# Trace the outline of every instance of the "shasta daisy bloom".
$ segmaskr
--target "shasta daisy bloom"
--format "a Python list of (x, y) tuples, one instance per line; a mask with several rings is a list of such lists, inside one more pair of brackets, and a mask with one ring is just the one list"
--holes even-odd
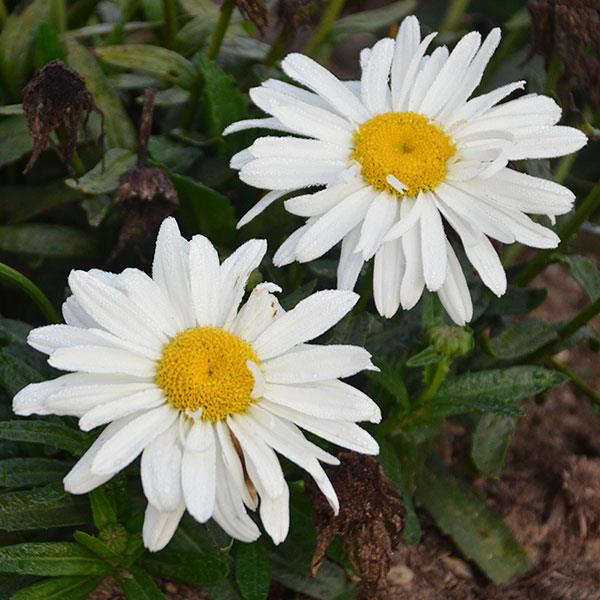
[(134, 268), (115, 274), (97, 270), (71, 272), (69, 282), (72, 294), (62, 306), (66, 324), (35, 328), (28, 337), (29, 345), (49, 355), (50, 366), (72, 372), (47, 382), (28, 385), (14, 397), (13, 408), (18, 415), (42, 414), (79, 416), (83, 431), (109, 424), (63, 481), (67, 491), (81, 495), (103, 484), (141, 455), (141, 479), (148, 502), (143, 529), (144, 544), (151, 550), (159, 550), (169, 542), (185, 510), (202, 523), (213, 517), (229, 535), (249, 543), (261, 534), (246, 509), (259, 510), (263, 526), (276, 544), (285, 539), (289, 524), (289, 492), (275, 451), (309, 472), (335, 511), (339, 510), (336, 494), (320, 463), (339, 464), (336, 458), (305, 438), (301, 428), (340, 446), (371, 455), (378, 452), (377, 442), (355, 422), (381, 420), (378, 406), (363, 393), (339, 379), (373, 367), (369, 353), (361, 347), (338, 345), (326, 346), (306, 343), (328, 330), (352, 308), (358, 297), (353, 292), (337, 290), (316, 292), (285, 313), (273, 292), (280, 291), (273, 283), (263, 283), (254, 288), (245, 304), (241, 304), (249, 274), (259, 265), (267, 249), (264, 240), (249, 240), (221, 264), (215, 249), (205, 237), (197, 235), (189, 242), (181, 237), (174, 219), (165, 219), (158, 235), (151, 277)]
[(289, 236), (273, 258), (276, 265), (312, 261), (342, 241), (337, 286), (353, 290), (363, 263), (374, 257), (373, 287), (375, 304), (381, 316), (392, 317), (400, 306), (408, 310), (417, 303), (425, 287), (437, 294), (452, 319), (460, 325), (471, 320), (473, 306), (461, 266), (446, 234), (452, 228), (461, 240), (466, 256), (486, 286), (499, 296), (506, 291), (506, 275), (489, 237), (504, 243), (518, 242), (537, 248), (554, 248), (559, 240), (553, 231), (533, 221), (527, 214), (554, 216), (568, 212), (575, 198), (569, 190), (553, 182), (524, 174), (507, 166), (510, 160), (549, 158), (572, 153), (586, 144), (586, 137), (576, 129), (556, 125), (562, 112), (552, 98), (531, 94), (503, 102), (512, 93), (525, 87), (522, 80), (469, 99), (481, 80), (485, 67), (500, 41), (500, 30), (494, 29), (483, 42), (477, 31), (465, 35), (450, 53), (444, 45), (425, 55), (436, 33), (421, 38), (418, 20), (412, 16), (403, 21), (396, 40), (385, 38), (361, 53), (362, 80), (343, 82), (307, 56), (291, 53), (281, 62), (284, 73), (304, 87), (270, 79), (249, 93), (254, 103), (271, 117), (238, 122), (227, 128), (225, 134), (257, 127), (285, 132), (283, 136), (259, 137), (251, 146), (233, 157), (231, 163), (245, 183), (269, 191), (240, 221), (241, 226), (282, 196), (305, 191), (284, 201), (288, 212), (308, 219), (305, 224)]

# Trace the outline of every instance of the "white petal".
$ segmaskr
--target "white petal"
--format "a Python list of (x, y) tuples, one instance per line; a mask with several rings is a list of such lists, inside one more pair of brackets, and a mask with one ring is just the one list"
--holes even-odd
[(105, 442), (128, 426), (135, 417), (130, 416), (125, 418), (115, 421), (106, 427), (104, 430), (66, 476), (63, 480), (64, 487), (67, 492), (78, 495), (87, 493), (103, 484), (111, 478), (114, 473), (99, 475), (92, 473), (91, 466), (100, 449), (104, 446)]
[(426, 57), (422, 60), (426, 62), (416, 77), (408, 102), (408, 110), (422, 112), (420, 108), (424, 99), (441, 70), (448, 59), (449, 53), (447, 47), (442, 46), (435, 49), (430, 57)]
[(121, 470), (134, 460), (148, 444), (164, 431), (169, 428), (178, 416), (178, 412), (168, 405), (164, 405), (134, 418), (124, 427), (108, 439), (99, 450), (92, 463), (91, 468), (93, 473), (99, 475), (111, 475)]
[(349, 196), (318, 219), (307, 231), (299, 241), (296, 250), (297, 259), (301, 262), (311, 261), (327, 252), (358, 224), (361, 222), (375, 196), (370, 187), (364, 187)]
[(181, 237), (175, 219), (168, 218), (163, 221), (158, 234), (152, 270), (153, 279), (161, 289), (173, 306), (182, 329), (186, 329), (195, 325), (189, 277), (189, 243)]
[(62, 306), (62, 313), (66, 324), (81, 328), (98, 328), (98, 323), (90, 316), (89, 316), (81, 306), (75, 297), (71, 295), (67, 299)]
[(241, 120), (230, 125), (223, 130), (223, 135), (228, 135), (250, 129), (258, 128), (274, 130), (276, 131), (291, 132), (292, 130), (281, 123), (277, 118), (270, 117), (268, 118), (262, 118)]
[(416, 202), (416, 200), (411, 198), (406, 198), (401, 201), (401, 211), (398, 221), (388, 232), (385, 237), (385, 241), (391, 241), (401, 237), (408, 231), (417, 224), (421, 216), (421, 210), (424, 204)]
[(169, 542), (173, 536), (181, 519), (185, 510), (185, 504), (181, 503), (173, 512), (164, 512), (153, 506), (149, 503), (145, 512), (143, 527), (143, 536), (144, 546), (153, 553), (163, 549)]
[(276, 191), (272, 191), (266, 194), (249, 210), (245, 214), (238, 222), (236, 228), (239, 229), (251, 221), (265, 210), (277, 200), (287, 194), (291, 190), (278, 190)]
[[(401, 241), (403, 252), (406, 259), (406, 264), (403, 275), (400, 290), (400, 299), (402, 307), (407, 311), (414, 307), (422, 295), (425, 283), (423, 273), (421, 250), (421, 238), (420, 227), (412, 227), (402, 236)], [(405, 201), (403, 201), (400, 206), (401, 210), (401, 218), (404, 218), (408, 209), (404, 207)]]
[(406, 264), (401, 241), (399, 240), (394, 240), (389, 242), (384, 243), (375, 255), (373, 278), (373, 292), (375, 304), (379, 314), (387, 318), (393, 317), (396, 313), (400, 305), (400, 290)]
[(354, 289), (356, 282), (361, 271), (364, 260), (360, 253), (355, 252), (356, 247), (360, 238), (361, 225), (358, 225), (344, 237), (342, 241), (339, 261), (337, 271), (337, 288), (350, 290)]
[[(380, 422), (381, 414), (377, 405), (367, 396), (355, 388), (343, 382), (336, 380), (302, 384), (287, 384), (267, 383), (265, 387), (264, 398), (272, 403), (288, 408), (317, 419), (348, 421), (358, 421), (367, 420), (373, 422)], [(295, 421), (298, 425), (303, 426), (299, 422)]]
[(239, 305), (242, 300), (250, 274), (258, 268), (267, 250), (267, 242), (263, 240), (252, 239), (242, 245), (221, 264), (220, 271), (220, 294), (219, 298), (220, 312), (217, 323), (219, 327), (228, 328), (237, 313)]
[(352, 142), (353, 128), (351, 124), (331, 111), (305, 104), (273, 106), (272, 112), (283, 125), (294, 133), (330, 142), (350, 149)]
[(89, 346), (77, 346), (57, 349), (47, 360), (50, 365), (58, 369), (73, 371), (82, 371), (88, 373), (117, 373), (131, 375), (143, 378), (153, 377), (156, 370), (156, 362), (124, 350), (112, 349), (108, 350), (104, 346)]
[(571, 127), (557, 126), (553, 126), (525, 136), (518, 136), (514, 144), (507, 153), (507, 157), (511, 160), (529, 159), (552, 158), (566, 155), (577, 151), (587, 144), (587, 136), (579, 130)]
[(339, 446), (365, 454), (376, 455), (379, 451), (379, 447), (376, 441), (364, 430), (354, 423), (332, 420), (328, 420), (308, 415), (296, 410), (268, 401), (263, 401), (265, 409), (293, 422), (300, 427)]
[(296, 248), (299, 241), (302, 237), (316, 221), (316, 217), (308, 220), (306, 224), (300, 227), (290, 234), (274, 254), (273, 259), (273, 264), (277, 267), (281, 267), (293, 263), (296, 259)]
[(79, 382), (83, 375), (76, 373), (61, 376), (55, 379), (27, 385), (23, 388), (14, 396), (12, 406), (13, 412), (20, 416), (29, 416), (33, 414), (38, 414), (43, 415), (52, 414), (52, 410), (46, 405), (47, 399), (54, 393), (64, 387)]
[(423, 206), (420, 222), (421, 252), (423, 263), (423, 276), (428, 290), (437, 291), (442, 285), (446, 277), (447, 256), (446, 251), (446, 237), (440, 215), (430, 194), (425, 192), (417, 202), (422, 202)]
[(212, 423), (200, 420), (193, 424), (186, 438), (181, 466), (181, 477), (183, 494), (188, 511), (198, 522), (205, 523), (212, 515), (215, 507), (216, 481), (216, 444)]
[(205, 237), (201, 235), (195, 235), (190, 242), (189, 251), (189, 261), (192, 302), (197, 326), (203, 326), (218, 325), (219, 317), (220, 293), (220, 267), (218, 254), (211, 242)]
[(323, 108), (330, 109), (330, 105), (318, 95), (309, 91), (289, 83), (279, 80), (270, 78), (264, 81), (261, 85), (261, 87), (275, 91), (287, 97), (315, 106)]
[(416, 53), (419, 49), (420, 39), (420, 26), (417, 18), (411, 15), (405, 18), (402, 22), (398, 31), (394, 50), (393, 61), (391, 68), (391, 90), (394, 108), (398, 110), (401, 103), (403, 89), (407, 78), (410, 74), (410, 66)]
[(325, 141), (300, 138), (287, 136), (273, 137), (268, 136), (259, 138), (250, 146), (249, 150), (255, 158), (276, 158), (281, 156), (285, 156), (289, 158), (316, 160), (334, 160), (345, 161), (349, 159), (350, 150), (346, 147)]
[(113, 334), (126, 340), (130, 340), (154, 350), (161, 347), (169, 338), (159, 329), (151, 316), (130, 300), (122, 293), (91, 275), (81, 271), (72, 271), (69, 277), (69, 285), (78, 301), (88, 314), (104, 328)]
[(266, 380), (270, 383), (302, 383), (349, 377), (365, 369), (372, 370), (376, 369), (370, 361), (371, 355), (366, 349), (357, 346), (339, 345), (318, 346), (304, 345), (296, 349), (264, 362), (261, 367), (265, 370)]
[(292, 214), (304, 217), (308, 217), (319, 216), (327, 212), (350, 195), (365, 186), (358, 178), (348, 183), (339, 183), (320, 191), (293, 197), (284, 202), (285, 209)]
[(227, 424), (238, 440), (246, 460), (246, 466), (250, 460), (256, 467), (256, 477), (251, 477), (258, 490), (260, 485), (266, 494), (274, 498), (281, 495), (287, 487), (278, 459), (272, 449), (268, 447), (243, 415), (232, 415), (227, 418)]
[(449, 242), (446, 240), (448, 260), (448, 266), (446, 279), (442, 287), (438, 291), (438, 295), (442, 304), (454, 322), (459, 326), (463, 326), (472, 319), (473, 308), (469, 289), (461, 266)]
[(343, 290), (326, 290), (314, 293), (297, 304), (295, 308), (283, 315), (268, 327), (256, 340), (253, 345), (255, 351), (262, 361), (282, 354), (294, 346), (317, 337), (329, 329), (351, 310), (358, 300), (358, 295), (352, 292)]
[(379, 194), (371, 204), (367, 212), (362, 225), (360, 240), (356, 247), (356, 252), (361, 252), (365, 261), (370, 260), (381, 245), (392, 226), (397, 219), (398, 209), (398, 201), (395, 196), (384, 192)]
[(391, 108), (391, 99), (388, 81), (392, 60), (394, 56), (394, 50), (395, 44), (393, 40), (389, 38), (384, 38), (376, 43), (371, 50), (367, 63), (363, 69), (361, 81), (361, 93), (363, 102), (368, 111), (373, 115), (390, 112)]
[(332, 73), (311, 59), (301, 54), (291, 53), (282, 61), (281, 66), (287, 75), (317, 93), (341, 114), (353, 122), (360, 123), (366, 121), (369, 117), (368, 113), (361, 103)]
[(469, 260), (479, 274), (484, 284), (494, 293), (498, 296), (502, 296), (505, 293), (507, 284), (505, 271), (495, 250), (487, 237), (482, 237), (479, 243), (475, 245), (465, 247), (465, 251)]
[(172, 426), (154, 439), (143, 451), (141, 462), (141, 476), (144, 493), (149, 502), (159, 510), (163, 512), (170, 512), (175, 511), (181, 506), (183, 499), (181, 481), (181, 472), (182, 450), (179, 440), (179, 429), (177, 420)]
[(117, 419), (142, 411), (147, 411), (163, 405), (166, 401), (163, 390), (159, 388), (146, 390), (108, 402), (100, 404), (84, 414), (79, 421), (79, 426), (81, 430), (88, 431)]
[(260, 334), (272, 323), (278, 318), (283, 311), (278, 300), (271, 292), (278, 292), (282, 290), (273, 283), (260, 283), (252, 291), (247, 301), (241, 308), (229, 329), (250, 343), (253, 343)]

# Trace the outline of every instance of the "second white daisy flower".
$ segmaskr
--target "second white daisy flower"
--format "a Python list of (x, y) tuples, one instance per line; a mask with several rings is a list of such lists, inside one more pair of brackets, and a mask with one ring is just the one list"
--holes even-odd
[(555, 248), (559, 240), (555, 233), (533, 221), (526, 213), (553, 217), (570, 211), (575, 196), (563, 186), (508, 168), (509, 160), (551, 158), (574, 152), (586, 144), (586, 136), (576, 129), (556, 125), (562, 112), (552, 98), (532, 94), (499, 103), (525, 84), (520, 80), (469, 100), (499, 42), (501, 33), (495, 28), (482, 43), (480, 33), (472, 32), (462, 38), (450, 53), (444, 45), (425, 55), (435, 33), (422, 39), (416, 17), (404, 19), (396, 40), (384, 39), (361, 53), (362, 80), (343, 82), (308, 57), (292, 53), (281, 62), (284, 72), (307, 89), (270, 79), (250, 92), (253, 102), (272, 117), (239, 122), (226, 129), (227, 134), (256, 126), (293, 134), (281, 137), (262, 137), (232, 159), (231, 166), (240, 170), (240, 178), (250, 185), (271, 191), (239, 222), (241, 226), (285, 194), (320, 185), (324, 189), (287, 199), (284, 205), (289, 212), (307, 218), (306, 224), (291, 235), (274, 256), (276, 265), (315, 260), (342, 240), (337, 286), (352, 290), (364, 262), (374, 257), (373, 296), (379, 313), (391, 318), (400, 306), (410, 310), (418, 301), (425, 287), (437, 293), (453, 321), (462, 325), (472, 318), (472, 302), (462, 269), (444, 229), (449, 226), (459, 235), (467, 257), (487, 287), (500, 297), (506, 290), (505, 271), (489, 238), (541, 248)]
[(264, 240), (249, 240), (221, 264), (215, 249), (203, 235), (183, 240), (173, 218), (165, 220), (159, 232), (151, 277), (134, 268), (115, 274), (97, 270), (72, 272), (68, 280), (72, 293), (62, 308), (66, 324), (36, 328), (29, 334), (28, 344), (49, 355), (50, 366), (72, 372), (50, 381), (28, 385), (14, 397), (13, 408), (18, 415), (74, 415), (84, 431), (109, 424), (64, 480), (66, 491), (83, 495), (101, 485), (141, 455), (141, 479), (148, 502), (143, 528), (144, 544), (151, 550), (159, 550), (169, 542), (185, 510), (202, 523), (213, 517), (229, 535), (249, 543), (261, 534), (246, 509), (259, 510), (264, 527), (276, 544), (284, 540), (289, 528), (289, 492), (276, 451), (310, 473), (337, 514), (337, 495), (320, 463), (338, 464), (338, 459), (306, 439), (300, 428), (338, 445), (362, 453), (377, 454), (377, 442), (355, 423), (361, 421), (379, 422), (381, 416), (377, 405), (363, 393), (339, 379), (373, 367), (368, 351), (356, 346), (307, 344), (337, 323), (356, 304), (357, 294), (339, 290), (316, 292), (285, 313), (274, 294), (280, 288), (270, 283), (259, 284), (240, 308), (249, 274), (259, 265), (267, 249)]

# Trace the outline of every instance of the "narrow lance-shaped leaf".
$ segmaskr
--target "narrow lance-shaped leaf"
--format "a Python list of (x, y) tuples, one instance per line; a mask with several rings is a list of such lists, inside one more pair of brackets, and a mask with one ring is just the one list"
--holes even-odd
[(480, 472), (490, 477), (499, 478), (506, 457), (508, 447), (516, 429), (516, 422), (514, 418), (500, 415), (484, 414), (480, 418), (472, 435), (472, 445), (471, 454), (473, 461)]
[(266, 600), (270, 586), (271, 575), (269, 559), (264, 545), (260, 541), (249, 544), (244, 544), (239, 546), (235, 557), (235, 575), (236, 581), (245, 600)]
[(489, 340), (489, 351), (496, 358), (503, 360), (514, 360), (528, 355), (536, 350), (557, 339), (558, 335), (554, 328), (550, 324), (545, 321), (537, 319), (520, 321)]
[(55, 577), (40, 582), (21, 590), (11, 597), (14, 600), (86, 600), (101, 582), (104, 576), (89, 576), (71, 576)]
[(90, 437), (84, 433), (69, 427), (59, 420), (52, 421), (31, 419), (31, 420), (0, 421), (0, 439), (21, 442), (36, 443), (67, 451), (76, 456), (83, 454), (90, 445)]

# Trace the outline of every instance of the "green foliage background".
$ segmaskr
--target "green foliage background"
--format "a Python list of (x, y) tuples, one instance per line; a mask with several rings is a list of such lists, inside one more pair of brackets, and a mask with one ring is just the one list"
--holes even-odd
[[(151, 575), (200, 585), (216, 600), (264, 600), (272, 580), (316, 599), (335, 600), (355, 597), (347, 559), (334, 549), (315, 579), (308, 575), (315, 537), (300, 471), (285, 463), (291, 486), (291, 531), (287, 541), (275, 549), (264, 536), (251, 546), (232, 542), (212, 521), (203, 527), (186, 516), (168, 547), (155, 555), (144, 551), (140, 536), (144, 506), (137, 463), (89, 496), (73, 497), (63, 491), (61, 479), (98, 434), (79, 432), (75, 419), (52, 417), (22, 420), (11, 416), (11, 397), (26, 384), (57, 376), (25, 342), (29, 328), (57, 319), (56, 310), (67, 295), (66, 276), (72, 268), (102, 267), (116, 242), (122, 216), (113, 203), (119, 177), (135, 163), (136, 135), (144, 89), (158, 89), (155, 124), (149, 147), (151, 163), (168, 173), (182, 204), (176, 215), (185, 235), (207, 234), (224, 257), (248, 237), (267, 237), (270, 255), (297, 225), (297, 219), (276, 204), (239, 232), (235, 222), (261, 195), (241, 183), (228, 165), (229, 157), (252, 141), (252, 132), (221, 138), (225, 125), (259, 113), (248, 104), (247, 90), (269, 76), (282, 77), (276, 63), (287, 40), (283, 34), (270, 47), (227, 0), (221, 10), (209, 0), (35, 0), (28, 2), (0, 1), (0, 395), (0, 598), (73, 600), (86, 597), (110, 573), (131, 600), (164, 598)], [(404, 543), (417, 544), (421, 535), (418, 506), (493, 583), (500, 584), (529, 569), (527, 557), (499, 516), (472, 490), (468, 480), (476, 476), (498, 477), (524, 400), (571, 380), (599, 406), (600, 397), (555, 357), (562, 349), (585, 343), (597, 351), (599, 342), (589, 323), (600, 310), (600, 276), (593, 261), (581, 254), (598, 251), (599, 164), (594, 140), (577, 157), (518, 164), (529, 173), (563, 182), (578, 194), (577, 211), (558, 220), (561, 248), (532, 255), (517, 245), (503, 251), (510, 282), (506, 296), (497, 300), (474, 276), (468, 280), (476, 306), (471, 329), (448, 328), (436, 297), (426, 294), (416, 308), (385, 322), (374, 310), (367, 267), (359, 283), (362, 302), (322, 341), (365, 345), (382, 371), (355, 378), (355, 383), (382, 406), (384, 422), (371, 430), (381, 443), (380, 461), (403, 497), (407, 512)], [(359, 36), (369, 45), (415, 9), (426, 29), (441, 29), (438, 43), (453, 44), (467, 28), (504, 27), (504, 41), (478, 93), (513, 80), (527, 78), (529, 91), (556, 94), (556, 71), (547, 75), (541, 57), (529, 59), (531, 22), (521, 1), (387, 2), (367, 11), (333, 0), (314, 6), (314, 29), (296, 42), (322, 62), (356, 76), (357, 64), (340, 64), (340, 50)], [(104, 156), (98, 143), (99, 120), (92, 115), (74, 164), (79, 177), (70, 179), (53, 152), (46, 152), (30, 174), (21, 175), (32, 147), (21, 105), (21, 89), (36, 70), (57, 57), (80, 73), (106, 119)], [(589, 296), (590, 304), (576, 319), (555, 325), (526, 316), (546, 299), (547, 291), (524, 286), (550, 262), (561, 262)], [(283, 306), (290, 307), (314, 290), (335, 287), (334, 255), (306, 265), (275, 269), (267, 259), (251, 281), (274, 280), (284, 288)], [(456, 469), (441, 463), (431, 448), (447, 418), (459, 419), (471, 439), (470, 457)], [(133, 266), (148, 269), (153, 240), (124, 252), (115, 267)], [(598, 115), (586, 104), (581, 113), (567, 112), (565, 119), (595, 137)], [(463, 352), (454, 352), (446, 337), (464, 337)]]

